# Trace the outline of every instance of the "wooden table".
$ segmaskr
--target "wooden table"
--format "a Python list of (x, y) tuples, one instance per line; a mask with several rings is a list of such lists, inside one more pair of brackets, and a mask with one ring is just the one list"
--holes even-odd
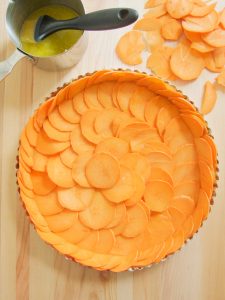
[[(43, 99), (59, 86), (80, 74), (104, 68), (126, 67), (116, 57), (114, 47), (121, 33), (127, 29), (114, 31), (93, 33), (89, 36), (89, 46), (81, 62), (74, 68), (66, 72), (50, 73), (38, 69), (25, 59), (19, 63), (9, 77), (0, 83), (0, 151), (1, 163), (0, 186), (0, 279), (0, 300), (58, 300), (126, 300), (221, 300), (225, 299), (225, 167), (225, 150), (224, 127), (225, 110), (224, 91), (219, 91), (219, 97), (215, 110), (207, 118), (218, 145), (220, 165), (220, 182), (214, 207), (208, 220), (197, 236), (184, 247), (181, 251), (164, 262), (146, 270), (116, 274), (105, 272), (101, 273), (78, 265), (67, 260), (42, 241), (30, 225), (18, 199), (15, 175), (15, 159), (17, 151), (19, 135), (28, 118)], [(129, 6), (138, 9), (142, 14), (144, 4), (144, 0), (84, 0), (86, 11), (119, 6)], [(5, 59), (13, 50), (12, 44), (8, 39), (4, 23), (5, 12), (8, 0), (0, 0), (0, 60)], [(214, 78), (211, 73), (204, 71), (200, 79), (192, 83), (177, 84), (199, 107), (203, 83), (209, 78)], [(137, 69), (147, 71), (144, 64)]]

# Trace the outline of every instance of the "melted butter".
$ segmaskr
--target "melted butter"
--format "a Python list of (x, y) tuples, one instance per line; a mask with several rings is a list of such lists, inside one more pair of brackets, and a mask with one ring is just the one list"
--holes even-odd
[(56, 19), (60, 20), (64, 20), (73, 18), (79, 15), (75, 11), (68, 7), (60, 5), (50, 5), (41, 8), (35, 11), (29, 15), (22, 26), (20, 34), (21, 49), (27, 53), (34, 56), (40, 57), (51, 56), (59, 54), (67, 50), (73, 46), (78, 40), (82, 36), (83, 31), (79, 30), (64, 30), (56, 32), (43, 40), (37, 43), (34, 39), (34, 31), (36, 23), (39, 17), (43, 15), (48, 15)]

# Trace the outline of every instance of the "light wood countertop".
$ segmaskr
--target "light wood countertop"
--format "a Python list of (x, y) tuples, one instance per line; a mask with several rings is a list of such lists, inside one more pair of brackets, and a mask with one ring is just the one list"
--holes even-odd
[[(224, 137), (225, 125), (225, 91), (219, 91), (219, 97), (214, 111), (206, 117), (218, 146), (220, 166), (220, 179), (214, 206), (208, 220), (198, 234), (179, 252), (165, 261), (146, 270), (116, 274), (108, 272), (101, 273), (81, 266), (65, 259), (40, 239), (29, 222), (18, 198), (15, 174), (15, 159), (17, 151), (19, 135), (28, 118), (41, 101), (59, 86), (80, 74), (93, 71), (97, 69), (125, 67), (117, 58), (114, 51), (114, 47), (122, 32), (128, 29), (122, 29), (117, 31), (103, 32), (92, 32), (89, 36), (89, 46), (83, 58), (78, 65), (68, 71), (55, 73), (45, 72), (35, 67), (26, 59), (19, 62), (11, 74), (4, 81), (0, 82), (0, 162), (1, 166), (0, 183), (0, 300), (88, 300), (225, 300), (225, 166), (225, 141)], [(142, 13), (144, 4), (144, 0), (83, 0), (87, 11), (118, 6), (126, 6), (137, 8)], [(4, 19), (8, 0), (0, 0), (0, 60), (6, 59), (13, 50), (13, 46), (7, 36)], [(208, 72), (204, 71), (199, 79), (192, 83), (178, 85), (195, 103), (199, 108), (203, 83), (214, 76)], [(138, 69), (149, 72), (142, 64)], [(220, 9), (224, 4), (220, 3)]]

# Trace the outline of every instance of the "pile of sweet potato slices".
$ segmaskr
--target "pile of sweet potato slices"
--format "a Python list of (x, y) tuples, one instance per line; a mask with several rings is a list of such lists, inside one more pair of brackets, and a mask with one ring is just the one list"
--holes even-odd
[[(213, 108), (216, 102), (217, 96), (217, 88), (220, 86), (225, 87), (225, 9), (221, 11), (216, 11), (216, 2), (212, 3), (208, 1), (198, 0), (148, 0), (145, 5), (145, 9), (148, 9), (142, 18), (138, 20), (131, 31), (126, 33), (119, 41), (116, 47), (116, 52), (119, 58), (125, 63), (129, 65), (139, 65), (142, 61), (142, 53), (145, 49), (150, 52), (147, 62), (147, 67), (154, 73), (160, 77), (167, 80), (175, 80), (179, 79), (188, 81), (197, 79), (205, 68), (211, 72), (220, 73), (214, 82), (207, 82), (204, 87), (201, 108), (201, 112), (205, 114), (209, 113)], [(170, 42), (173, 42), (171, 47)]]
[(187, 239), (193, 235), (207, 217), (214, 187), (217, 164), (216, 158), (217, 154), (213, 140), (210, 136), (205, 122), (201, 116), (182, 94), (160, 79), (140, 73), (124, 71), (100, 71), (73, 82), (61, 90), (53, 97), (40, 106), (25, 127), (20, 138), (18, 180), (22, 200), (38, 232), (43, 239), (64, 254), (83, 264), (103, 270), (122, 271), (135, 266), (144, 266), (158, 261), (179, 249)]

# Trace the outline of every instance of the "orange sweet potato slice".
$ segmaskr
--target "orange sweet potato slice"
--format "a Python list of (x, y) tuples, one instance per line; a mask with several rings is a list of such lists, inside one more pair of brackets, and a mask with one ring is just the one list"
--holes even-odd
[(46, 200), (46, 196), (35, 195), (34, 197), (34, 201), (35, 201), (42, 215), (46, 216), (53, 215), (57, 214), (63, 211), (63, 208), (58, 201), (57, 194), (55, 190), (54, 190), (48, 194), (47, 198)]
[[(162, 142), (161, 141), (156, 129), (150, 128), (149, 129), (145, 129), (141, 131), (137, 132), (138, 133), (134, 136), (132, 137), (131, 135), (130, 144), (131, 150), (134, 152), (145, 152), (145, 149), (149, 146), (147, 145), (152, 143), (150, 142), (158, 143)], [(147, 152), (148, 154), (148, 151)]]
[(195, 181), (190, 179), (188, 180), (183, 182), (176, 186), (175, 185), (174, 192), (174, 197), (187, 196), (191, 198), (196, 201), (196, 196), (197, 196), (199, 191), (200, 185), (198, 181)]
[(214, 182), (214, 177), (212, 172), (210, 168), (204, 161), (200, 161), (199, 163), (200, 173), (200, 177), (201, 187), (207, 194), (209, 198), (210, 199), (211, 199), (213, 190)]
[(110, 229), (101, 229), (103, 230), (99, 230), (99, 243), (96, 244), (95, 248), (95, 252), (98, 253), (106, 254), (110, 252), (110, 251), (113, 247), (116, 241), (113, 231)]
[(74, 186), (74, 182), (72, 176), (72, 172), (71, 168), (66, 167), (62, 162), (59, 156), (53, 156), (48, 158), (47, 167), (47, 172), (50, 179), (50, 180), (58, 186), (64, 188), (70, 188)]
[(205, 220), (207, 218), (210, 211), (210, 202), (209, 198), (207, 194), (204, 190), (200, 189), (199, 196), (198, 205), (203, 208), (203, 219)]
[(63, 118), (59, 112), (58, 108), (55, 108), (48, 116), (49, 122), (50, 122), (52, 126), (61, 131), (67, 131), (65, 132), (72, 131), (74, 127), (74, 126), (75, 125), (67, 121)]
[(32, 167), (33, 163), (33, 159), (32, 157), (27, 155), (27, 154), (22, 146), (20, 146), (19, 151), (19, 160), (23, 160), (23, 161), (28, 167)]
[(74, 152), (80, 154), (86, 151), (93, 151), (94, 149), (94, 144), (90, 143), (82, 134), (81, 131), (80, 126), (81, 125), (77, 124), (76, 125), (71, 133), (70, 140), (71, 138), (71, 145)]
[(65, 120), (71, 123), (79, 123), (80, 119), (80, 115), (74, 110), (73, 105), (73, 101), (71, 100), (67, 100), (63, 102), (58, 106), (59, 112)]
[(214, 9), (212, 12), (205, 16), (201, 17), (195, 17), (189, 16), (183, 19), (185, 20), (182, 21), (182, 25), (185, 30), (192, 32), (198, 32), (202, 33), (209, 32), (213, 30), (214, 30), (218, 23), (218, 14)]
[(97, 230), (103, 228), (108, 225), (111, 221), (114, 215), (114, 212), (115, 208), (113, 204), (105, 199), (105, 197), (99, 192), (95, 192), (91, 203), (88, 207), (88, 208), (79, 213), (79, 217), (81, 222), (86, 226), (92, 229)]
[(40, 131), (39, 135), (38, 136), (36, 148), (37, 151), (44, 155), (53, 155), (58, 153), (64, 150), (69, 147), (70, 143), (68, 142), (59, 142), (51, 140), (45, 133), (44, 131)]
[(163, 25), (161, 29), (161, 33), (164, 39), (173, 41), (177, 41), (180, 37), (182, 34), (182, 27), (180, 22), (174, 19), (171, 20)]
[(153, 127), (155, 124), (156, 119), (159, 112), (160, 108), (167, 104), (168, 104), (168, 100), (165, 98), (161, 96), (155, 96), (146, 104), (145, 113), (145, 118), (149, 125)]
[(128, 206), (132, 206), (134, 205), (141, 200), (144, 194), (145, 186), (145, 182), (141, 176), (139, 176), (135, 173), (134, 175), (134, 179), (135, 191), (133, 195), (127, 200), (125, 201), (125, 205)]
[(145, 17), (143, 18), (138, 20), (135, 24), (133, 28), (134, 30), (149, 31), (156, 30), (160, 30), (161, 26), (160, 21), (156, 18), (158, 17)]
[(42, 128), (42, 125), (44, 121), (47, 117), (48, 115), (49, 109), (53, 103), (54, 102), (54, 98), (52, 98), (47, 101), (43, 103), (37, 111), (37, 113), (36, 113), (34, 118), (39, 128)]
[(84, 94), (84, 100), (88, 108), (92, 109), (96, 109), (101, 110), (103, 108), (99, 101), (98, 100), (97, 92), (98, 90), (98, 85), (93, 85), (86, 88), (85, 87)]
[(144, 131), (142, 130), (147, 130), (150, 128), (148, 124), (143, 122), (137, 121), (136, 122), (136, 119), (129, 120), (129, 119), (120, 125), (122, 126), (118, 132), (118, 134), (119, 138), (123, 139), (128, 142), (133, 138), (139, 133), (141, 134)]
[(19, 166), (21, 164), (23, 168), (23, 170), (24, 168), (27, 173), (31, 173), (31, 169), (20, 157), (19, 162)]
[(106, 153), (96, 153), (88, 162), (86, 166), (85, 173), (88, 181), (90, 185), (96, 188), (106, 189), (107, 188), (112, 188), (116, 183), (119, 179), (120, 175), (120, 169), (118, 161), (111, 155)]
[(205, 66), (208, 70), (212, 72), (219, 73), (222, 71), (223, 66), (218, 66), (218, 63), (216, 57), (217, 57), (219, 56), (214, 54), (217, 52), (213, 53), (215, 52), (209, 52), (211, 53), (206, 53), (204, 56)]
[(42, 172), (32, 171), (31, 174), (31, 178), (33, 185), (33, 190), (35, 194), (43, 196), (48, 194), (55, 189), (56, 185), (50, 180), (47, 174)]
[(19, 184), (20, 193), (22, 196), (22, 193), (26, 196), (32, 199), (34, 198), (34, 194), (32, 190), (31, 190), (26, 187), (25, 186), (23, 182), (20, 177), (21, 176), (17, 176), (18, 186)]
[(75, 111), (81, 115), (88, 110), (88, 108), (84, 101), (84, 95), (83, 91), (77, 94), (73, 97), (73, 106), (75, 110)]
[(224, 8), (220, 15), (220, 24), (224, 30), (225, 28), (225, 10)]
[(20, 137), (20, 143), (28, 156), (32, 156), (33, 154), (33, 149), (34, 149), (30, 144), (25, 133), (25, 129), (24, 129)]
[(170, 215), (173, 226), (175, 229), (175, 231), (179, 230), (184, 222), (185, 220), (185, 215), (177, 209), (173, 207), (170, 207), (168, 210), (168, 214)]
[(147, 49), (149, 52), (154, 51), (155, 47), (158, 47), (163, 45), (164, 41), (164, 39), (161, 34), (159, 29), (157, 30), (153, 30), (144, 32), (144, 38), (146, 42), (147, 46)]
[(203, 138), (207, 141), (210, 146), (212, 151), (212, 155), (213, 161), (214, 169), (216, 169), (217, 163), (217, 149), (215, 143), (213, 139), (213, 137), (211, 137), (211, 136), (207, 134), (208, 135), (204, 135)]
[(95, 131), (103, 137), (106, 138), (111, 137), (113, 136), (112, 127), (112, 123), (117, 113), (118, 112), (114, 109), (106, 109), (101, 112), (102, 113), (97, 114), (95, 121), (94, 126)]
[(172, 17), (175, 19), (180, 19), (188, 15), (189, 15), (193, 8), (193, 1), (187, 0), (168, 0), (166, 4), (166, 9), (167, 11), (170, 15)]
[(45, 219), (48, 224), (48, 225), (51, 230), (51, 231), (56, 233), (64, 231), (70, 228), (75, 221), (77, 217), (77, 213), (69, 211), (70, 210), (65, 210), (55, 215), (50, 216), (46, 216)]
[(46, 119), (43, 124), (43, 129), (47, 136), (51, 139), (55, 141), (61, 142), (65, 142), (69, 141), (70, 137), (70, 132), (61, 131), (52, 126), (48, 119)]
[(148, 223), (148, 217), (144, 208), (138, 203), (136, 205), (127, 208), (127, 212), (128, 222), (125, 228), (122, 233), (123, 236), (130, 238), (135, 237), (142, 233), (146, 228)]
[(174, 105), (168, 105), (163, 107), (159, 110), (159, 111), (156, 122), (156, 125), (159, 132), (160, 136), (163, 136), (165, 129), (170, 121), (175, 117), (178, 116), (179, 113), (177, 109)]
[(73, 163), (76, 158), (77, 158), (77, 154), (73, 151), (71, 147), (68, 148), (62, 152), (60, 154), (60, 158), (62, 162), (66, 167), (71, 168), (72, 168)]
[[(217, 83), (222, 86), (225, 87), (225, 69), (223, 69), (216, 79)], [(216, 93), (215, 87), (213, 87), (213, 95), (209, 95), (212, 96), (209, 98), (212, 99), (211, 98), (214, 99), (214, 101), (212, 100), (209, 101), (212, 101), (212, 104), (210, 104), (214, 106), (215, 96), (215, 91)]]
[(71, 243), (75, 244), (79, 243), (82, 239), (86, 238), (90, 232), (90, 229), (82, 224), (79, 219), (80, 218), (75, 218), (71, 227), (66, 230), (62, 232), (57, 233), (58, 235), (67, 241)]
[(154, 94), (144, 87), (137, 87), (134, 92), (130, 100), (129, 108), (134, 117), (135, 117), (139, 120), (145, 120), (145, 108), (147, 101), (149, 101), (154, 95)]
[(201, 109), (201, 113), (204, 115), (206, 115), (212, 111), (216, 103), (217, 97), (217, 95), (215, 87), (210, 81), (206, 81), (206, 82), (204, 86), (204, 93), (202, 98)]
[(116, 47), (116, 52), (121, 61), (129, 65), (137, 65), (141, 63), (142, 61), (141, 54), (142, 52), (145, 48), (145, 44), (143, 40), (142, 39), (142, 33), (138, 31), (134, 30), (132, 30), (132, 31), (125, 33), (120, 39)]
[(26, 171), (21, 164), (20, 167), (18, 171), (18, 175), (21, 179), (25, 186), (26, 187), (31, 190), (33, 190), (33, 183), (31, 178), (31, 174)]
[(208, 44), (213, 47), (225, 47), (225, 30), (221, 28), (218, 28), (208, 33), (206, 33), (202, 35), (202, 39)]
[(127, 111), (129, 110), (129, 106), (130, 100), (136, 88), (136, 86), (134, 83), (130, 82), (123, 82), (118, 85), (117, 100), (118, 105), (122, 111)]
[(155, 215), (150, 217), (150, 219), (148, 229), (150, 234), (150, 238), (157, 244), (165, 240), (174, 233), (174, 227), (168, 215), (162, 214), (157, 214)]
[(31, 117), (28, 122), (26, 126), (25, 132), (28, 140), (31, 146), (35, 147), (36, 145), (38, 134), (39, 130), (38, 133), (34, 127), (34, 119), (35, 118)]
[(191, 42), (192, 42), (192, 43), (201, 41), (201, 33), (197, 32), (191, 32), (184, 29), (183, 31), (186, 38)]
[(195, 139), (195, 144), (198, 155), (200, 160), (204, 161), (206, 163), (210, 166), (214, 165), (213, 164), (213, 157), (212, 150), (210, 146), (210, 145), (206, 139), (202, 138), (197, 138), (199, 139)]
[(144, 18), (157, 18), (162, 16), (166, 14), (167, 12), (165, 5), (166, 4), (163, 4), (156, 6), (147, 11), (148, 12), (144, 14)]
[(119, 225), (123, 222), (124, 219), (126, 219), (126, 213), (127, 215), (126, 207), (124, 203), (118, 203), (120, 204), (115, 204), (115, 208), (114, 215), (111, 221), (107, 226), (106, 224), (106, 228), (112, 228)]
[(105, 108), (112, 108), (114, 106), (112, 100), (112, 94), (113, 88), (115, 84), (115, 82), (102, 82), (102, 83), (98, 85), (97, 95), (99, 103)]
[(193, 8), (189, 14), (191, 16), (198, 17), (202, 17), (207, 15), (213, 11), (215, 9), (216, 3), (212, 3), (211, 5), (208, 5), (203, 2), (199, 2), (195, 1)]
[[(144, 266), (149, 265), (154, 262), (159, 255), (162, 250), (162, 249), (164, 246), (164, 242), (160, 243), (156, 243), (158, 244), (154, 245), (148, 249), (147, 248), (144, 252), (143, 250), (139, 256), (137, 263), (134, 264), (137, 266)], [(151, 235), (150, 236), (151, 238)]]
[(83, 188), (77, 185), (73, 187), (68, 189), (62, 188), (58, 188), (57, 192), (58, 198), (58, 200), (62, 207), (74, 211), (81, 211), (87, 208), (90, 204), (93, 198), (94, 194), (94, 190), (92, 189), (87, 188)]
[(173, 186), (173, 180), (170, 174), (163, 170), (163, 169), (155, 167), (153, 167), (152, 169), (151, 167), (151, 172), (149, 180), (152, 181), (156, 181), (161, 180), (168, 183), (171, 186)]
[(170, 62), (171, 56), (174, 50), (173, 48), (166, 46), (161, 46), (159, 47), (155, 47), (154, 50), (147, 60), (147, 68), (149, 68), (152, 72), (161, 77), (164, 79), (172, 80), (176, 80), (176, 77), (172, 71), (170, 66)]
[(189, 216), (193, 211), (195, 207), (195, 201), (191, 198), (187, 196), (181, 196), (179, 197), (175, 197), (171, 202), (170, 207), (172, 207), (176, 209), (186, 216)]
[(103, 195), (110, 201), (114, 203), (119, 203), (124, 201), (131, 197), (134, 194), (135, 190), (133, 174), (129, 169), (121, 165), (120, 170), (120, 177), (116, 184), (111, 188), (102, 190)]
[(145, 4), (144, 8), (146, 8), (144, 9), (156, 7), (158, 6), (166, 3), (166, 0), (148, 0)]
[(141, 155), (147, 156), (153, 152), (159, 152), (167, 154), (167, 156), (171, 157), (170, 150), (168, 146), (164, 143), (156, 141), (152, 141), (148, 140), (150, 141), (142, 141), (145, 142), (142, 146), (141, 144), (139, 148), (137, 146), (136, 148)]
[(150, 171), (150, 166), (147, 168), (145, 167), (149, 165), (148, 162), (148, 160), (142, 155), (138, 153), (129, 153), (122, 157), (122, 158), (120, 162), (122, 166), (124, 166), (130, 169), (136, 173), (138, 175), (145, 180), (147, 180), (150, 174), (151, 170)]
[(168, 251), (167, 255), (168, 254), (172, 254), (174, 253), (182, 247), (184, 243), (185, 239), (183, 230), (181, 229), (174, 233), (173, 238), (172, 236), (173, 242), (173, 244)]
[(163, 212), (164, 211), (169, 207), (169, 204), (173, 196), (173, 189), (171, 185), (168, 182), (160, 180), (152, 180), (151, 182), (150, 180), (146, 186), (146, 189), (144, 195), (144, 199), (148, 207), (151, 211), (159, 212)]
[(94, 126), (97, 116), (100, 112), (96, 110), (90, 110), (88, 111), (82, 115), (80, 124), (81, 128), (81, 131), (84, 137), (90, 142), (94, 144), (98, 144), (103, 138), (100, 135), (96, 133)]
[(174, 154), (174, 160), (176, 164), (188, 162), (195, 162), (197, 159), (197, 155), (196, 151), (195, 146), (194, 144), (185, 144), (183, 145), (177, 149), (177, 150)]
[(46, 169), (48, 158), (40, 153), (34, 149), (33, 156), (33, 162), (32, 169), (36, 171), (43, 172), (47, 171), (46, 170)]
[[(121, 222), (116, 225), (115, 226), (111, 228), (115, 236), (116, 236), (120, 235), (123, 231), (128, 222), (127, 215), (125, 215), (125, 218), (121, 220)], [(121, 202), (120, 204), (122, 204)]]
[(121, 158), (129, 152), (129, 143), (119, 138), (113, 137), (105, 139), (96, 146), (95, 153), (107, 153), (119, 159)]
[(197, 116), (198, 115), (194, 115), (187, 113), (189, 114), (181, 114), (181, 118), (182, 117), (184, 121), (190, 129), (193, 135), (193, 136), (197, 137), (201, 137), (204, 133), (205, 129), (205, 122), (201, 120), (203, 119)]
[(137, 238), (128, 238), (121, 236), (117, 236), (116, 238), (116, 242), (114, 246), (110, 252), (113, 255), (124, 255), (124, 258), (134, 252), (136, 257), (137, 247)]
[(190, 46), (188, 42), (181, 42), (171, 55), (170, 64), (171, 69), (174, 74), (178, 77), (183, 80), (192, 80), (198, 78), (203, 70), (205, 65), (204, 60), (200, 54), (196, 51), (190, 48)]
[(174, 184), (177, 185), (186, 180), (189, 180), (190, 178), (193, 180), (199, 180), (199, 168), (197, 163), (190, 162), (188, 163), (177, 164), (174, 170), (173, 181), (174, 179)]
[(214, 47), (211, 46), (206, 43), (202, 40), (197, 41), (199, 42), (194, 42), (191, 44), (191, 48), (201, 53), (206, 53), (210, 52), (214, 50)]
[(88, 163), (92, 156), (92, 152), (88, 151), (87, 151), (78, 155), (78, 156), (75, 160), (72, 167), (72, 177), (74, 181), (82, 187), (86, 187), (89, 188), (91, 187), (86, 177), (85, 171), (87, 163)]
[(184, 222), (182, 226), (184, 234), (184, 238), (187, 239), (185, 238), (190, 238), (192, 236), (192, 232), (194, 227), (194, 220), (192, 215), (190, 215)]
[(213, 53), (214, 54), (215, 64), (217, 68), (223, 68), (225, 64), (225, 47), (220, 47), (222, 48), (216, 48)]

